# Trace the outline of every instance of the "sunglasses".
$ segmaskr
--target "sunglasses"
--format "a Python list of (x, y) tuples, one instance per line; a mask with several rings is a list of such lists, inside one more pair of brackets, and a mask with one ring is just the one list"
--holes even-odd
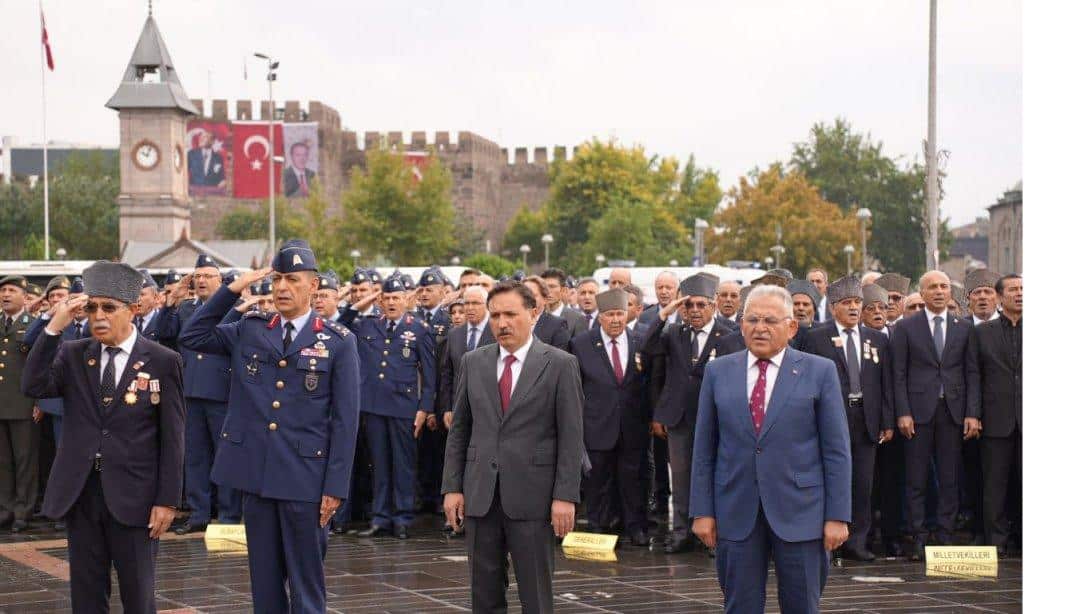
[(710, 306), (710, 303), (706, 302), (697, 302), (689, 300), (684, 302), (684, 306), (689, 309), (704, 309)]
[(915, 311), (920, 310), (924, 307), (924, 303), (919, 303), (921, 304), (917, 304), (911, 305), (906, 307), (906, 310), (911, 311)]
[(116, 312), (123, 307), (115, 303), (87, 302), (84, 306), (84, 311), (88, 314), (95, 314), (100, 308), (103, 313), (108, 315)]

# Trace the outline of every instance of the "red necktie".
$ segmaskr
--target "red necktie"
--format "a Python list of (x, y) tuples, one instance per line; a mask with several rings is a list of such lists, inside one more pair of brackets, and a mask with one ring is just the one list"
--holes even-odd
[(498, 384), (502, 412), (505, 414), (510, 402), (512, 391), (512, 365), (517, 359), (512, 353), (504, 358), (505, 367), (499, 379)]
[(616, 340), (612, 338), (612, 345), (611, 356), (613, 369), (617, 384), (622, 384), (624, 375), (618, 349), (618, 344)]
[(765, 414), (766, 390), (766, 375), (769, 361), (765, 359), (760, 359), (756, 362), (759, 368), (759, 375), (750, 398), (749, 406), (756, 435), (759, 435)]

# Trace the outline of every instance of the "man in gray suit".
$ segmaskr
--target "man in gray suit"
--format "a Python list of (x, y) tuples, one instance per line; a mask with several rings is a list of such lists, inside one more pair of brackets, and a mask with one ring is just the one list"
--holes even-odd
[(581, 462), (584, 455), (582, 397), (577, 359), (532, 337), (534, 295), (523, 284), (502, 281), (489, 294), (490, 325), (498, 343), (466, 353), (456, 385), (453, 423), (447, 442), (442, 490), (447, 521), (453, 526), (465, 525), (474, 612), (506, 612), (507, 556), (512, 558), (523, 612), (553, 612), (554, 536), (562, 537), (574, 528), (575, 504), (580, 501)]

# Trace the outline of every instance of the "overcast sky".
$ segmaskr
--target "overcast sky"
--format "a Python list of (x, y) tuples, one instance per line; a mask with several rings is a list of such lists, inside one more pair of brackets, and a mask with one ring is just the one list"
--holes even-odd
[[(259, 99), (267, 95), (261, 67), (250, 59), (248, 81), (243, 80), (243, 57), (260, 50), (281, 59), (276, 99), (319, 100), (338, 109), (344, 126), (357, 131), (470, 130), (508, 147), (574, 145), (594, 136), (644, 145), (650, 152), (683, 157), (692, 152), (699, 163), (719, 170), (726, 187), (751, 168), (788, 158), (793, 143), (804, 139), (813, 123), (843, 117), (884, 144), (887, 154), (922, 160), (926, 113), (928, 3), (921, 0), (646, 2), (633, 1), (443, 2), (158, 0), (153, 11), (187, 92), (193, 98)], [(1014, 0), (956, 0), (941, 2), (939, 12), (938, 145), (950, 152), (942, 213), (956, 224), (970, 221), (1022, 177), (1022, 71), (1021, 2)], [(47, 76), (49, 139), (117, 146), (117, 113), (102, 106), (115, 90), (147, 14), (144, 0), (45, 0), (45, 12), (57, 70)], [(0, 135), (15, 135), (23, 142), (41, 142), (41, 120), (37, 1), (0, 0), (4, 34), (0, 39)]]

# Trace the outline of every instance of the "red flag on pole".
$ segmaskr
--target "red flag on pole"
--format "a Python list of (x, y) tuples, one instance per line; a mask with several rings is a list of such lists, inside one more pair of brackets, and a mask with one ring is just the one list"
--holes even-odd
[(44, 52), (47, 65), (50, 71), (54, 71), (54, 63), (48, 36), (44, 15), (44, 9), (41, 12), (41, 40), (44, 47)]
[[(269, 189), (269, 170), (272, 156), (283, 157), (283, 124), (278, 122), (274, 126), (274, 152), (270, 152), (269, 127), (267, 122), (236, 122), (232, 124), (233, 136), (232, 151), (234, 196), (238, 198), (267, 198)], [(277, 194), (282, 192), (282, 173), (283, 167), (282, 162), (275, 165), (275, 187)]]

